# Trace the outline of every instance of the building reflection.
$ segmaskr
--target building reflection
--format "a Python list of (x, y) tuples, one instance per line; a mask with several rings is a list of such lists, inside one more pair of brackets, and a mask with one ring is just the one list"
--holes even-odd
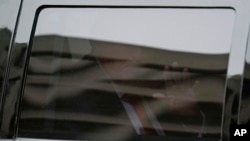
[(202, 137), (213, 138), (219, 140), (220, 136), (224, 92), (228, 60), (229, 54), (204, 54), (181, 52), (177, 52), (133, 45), (110, 42), (83, 39), (53, 35), (35, 36), (31, 49), (22, 104), (20, 124), (19, 127), (19, 135), (23, 137), (33, 137), (65, 139), (110, 140), (135, 140), (139, 137), (150, 136), (157, 136), (157, 140), (162, 140), (167, 138), (158, 138), (158, 136), (175, 137), (183, 137), (198, 138)]

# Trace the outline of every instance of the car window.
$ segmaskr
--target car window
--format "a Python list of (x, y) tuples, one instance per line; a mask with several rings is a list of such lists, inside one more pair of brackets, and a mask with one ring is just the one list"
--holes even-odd
[(250, 119), (249, 114), (248, 115), (250, 109), (249, 100), (249, 95), (250, 89), (249, 91), (250, 85), (250, 50), (249, 45), (246, 52), (246, 56), (244, 70), (244, 75), (242, 91), (241, 101), (240, 114), (240, 123), (243, 124), (248, 124), (250, 123)]
[[(5, 77), (8, 64), (7, 66), (9, 52), (11, 45), (11, 43), (18, 15), (19, 7), (22, 0), (18, 1), (14, 0), (2, 0), (0, 3), (0, 127), (2, 124), (3, 114), (4, 109), (7, 107), (5, 101), (6, 96), (5, 89), (7, 84), (4, 86), (3, 87), (5, 81), (7, 81)], [(4, 135), (4, 133), (1, 128), (0, 131), (0, 137), (1, 139)]]
[(107, 8), (44, 8), (39, 15), (34, 35), (30, 44), (29, 59), (27, 67), (18, 136), (23, 137), (67, 139), (94, 140), (136, 140), (140, 139), (149, 140), (173, 140), (186, 138), (192, 140), (204, 138), (219, 140), (221, 132), (221, 123), (226, 76), (234, 21), (234, 11), (230, 9), (182, 8)]
[(4, 67), (6, 62), (8, 51), (9, 42), (11, 38), (11, 34), (12, 34), (10, 30), (6, 28), (0, 28), (0, 51), (1, 49), (0, 54), (0, 67), (1, 65), (0, 70), (0, 90), (2, 93), (2, 87), (4, 75), (5, 67)]

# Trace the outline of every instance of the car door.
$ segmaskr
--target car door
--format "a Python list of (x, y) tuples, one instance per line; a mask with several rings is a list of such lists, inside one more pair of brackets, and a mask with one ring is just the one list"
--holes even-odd
[(194, 0), (188, 2), (183, 0), (169, 1), (104, 1), (76, 1), (63, 0), (59, 2), (52, 0), (45, 1), (23, 0), (18, 24), (15, 30), (16, 34), (12, 37), (11, 48), (9, 55), (3, 94), (1, 130), (2, 138), (21, 140), (35, 139), (84, 140), (174, 140), (229, 140), (229, 125), (239, 123), (240, 101), (245, 54), (249, 24), (249, 2), (242, 0), (229, 0), (225, 1), (207, 0), (202, 1)]

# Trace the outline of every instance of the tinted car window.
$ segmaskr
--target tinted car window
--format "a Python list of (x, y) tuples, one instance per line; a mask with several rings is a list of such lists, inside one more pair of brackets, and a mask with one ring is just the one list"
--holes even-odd
[(249, 105), (250, 107), (249, 101), (250, 97), (249, 96), (250, 88), (249, 90), (250, 86), (250, 72), (249, 74), (250, 70), (250, 51), (249, 46), (247, 49), (246, 56), (244, 72), (243, 86), (242, 91), (241, 103), (240, 120), (241, 124), (248, 124), (249, 126), (250, 122), (249, 109), (250, 108)]
[[(135, 140), (142, 139), (146, 140), (185, 139), (193, 140), (201, 138), (219, 140), (220, 136), (223, 103), (225, 84), (234, 16), (234, 11), (227, 9), (182, 9), (174, 8), (170, 9), (144, 8), (131, 9), (127, 8), (52, 8), (43, 10), (40, 14), (30, 48), (28, 64), (26, 74), (19, 129), (19, 136), (24, 137), (93, 140)], [(218, 39), (221, 35), (224, 39)]]
[(0, 65), (1, 66), (0, 69), (1, 67), (0, 72), (0, 84), (1, 82), (0, 87), (1, 85), (0, 90), (1, 92), (2, 90), (3, 77), (5, 69), (4, 68), (6, 62), (8, 51), (9, 42), (11, 38), (11, 31), (6, 28), (2, 28), (2, 30), (0, 27), (0, 51), (1, 49), (0, 54), (1, 52), (0, 57), (0, 62), (1, 60)]

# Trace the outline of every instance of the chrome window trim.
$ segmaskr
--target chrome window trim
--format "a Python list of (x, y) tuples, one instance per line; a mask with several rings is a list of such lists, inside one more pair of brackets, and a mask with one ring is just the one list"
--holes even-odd
[[(11, 52), (14, 52), (19, 48), (14, 44), (17, 43), (20, 37), (23, 36), (28, 46), (30, 38), (32, 34), (34, 19), (38, 13), (42, 8), (49, 7), (65, 7), (63, 6), (72, 7), (143, 7), (164, 7), (169, 8), (173, 7), (188, 8), (231, 8), (235, 10), (236, 16), (234, 26), (229, 63), (227, 75), (227, 79), (224, 103), (223, 113), (222, 126), (221, 133), (222, 131), (222, 139), (226, 141), (229, 140), (229, 125), (232, 123), (239, 123), (240, 100), (241, 96), (241, 91), (242, 81), (244, 66), (245, 54), (247, 43), (248, 32), (250, 20), (250, 0), (188, 0), (167, 0), (169, 1), (161, 0), (146, 0), (142, 1), (138, 0), (118, 0), (108, 0), (104, 1), (98, 0), (84, 0), (86, 1), (78, 0), (60, 0), (62, 1), (54, 0), (46, 0), (42, 1), (30, 0), (23, 0), (23, 3), (20, 16), (20, 20), (17, 27), (16, 31), (16, 36), (12, 37), (11, 47), (8, 58), (8, 64), (11, 64)], [(7, 138), (16, 138), (17, 134), (19, 109), (20, 104), (22, 83), (21, 84), (22, 73), (20, 73), (18, 79), (13, 87), (8, 87), (8, 81), (3, 85), (7, 88), (4, 92), (6, 95), (6, 99), (3, 101), (12, 101), (8, 107), (3, 107), (3, 117), (2, 122), (1, 131), (8, 133)], [(229, 93), (228, 89), (232, 82), (235, 87), (233, 93)], [(7, 78), (9, 78), (9, 72), (12, 70), (11, 66), (9, 71), (7, 68)], [(10, 133), (10, 128), (15, 128), (14, 133)], [(25, 63), (23, 63), (21, 68), (23, 72), (23, 70)], [(10, 121), (11, 117), (15, 117), (14, 121)], [(234, 68), (238, 68), (235, 72)]]

